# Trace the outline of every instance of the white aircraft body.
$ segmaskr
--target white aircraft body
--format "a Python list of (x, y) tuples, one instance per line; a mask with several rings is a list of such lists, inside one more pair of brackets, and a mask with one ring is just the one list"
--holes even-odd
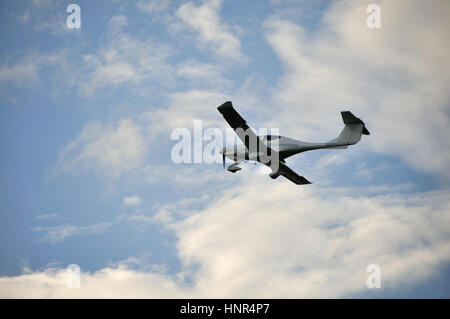
[(312, 184), (307, 179), (299, 175), (285, 165), (285, 159), (291, 156), (302, 152), (319, 149), (330, 148), (347, 148), (348, 145), (353, 145), (360, 141), (362, 134), (366, 135), (370, 135), (363, 121), (348, 111), (340, 112), (345, 126), (338, 137), (326, 143), (315, 143), (305, 142), (282, 136), (275, 135), (257, 136), (249, 127), (246, 122), (233, 107), (232, 103), (229, 100), (217, 108), (244, 144), (238, 145), (225, 146), (220, 152), (223, 156), (223, 164), (225, 168), (225, 156), (235, 162), (227, 168), (230, 172), (234, 173), (242, 169), (237, 165), (247, 160), (259, 162), (264, 164), (271, 168), (272, 172), (269, 176), (274, 179), (281, 175), (298, 185), (305, 184)]

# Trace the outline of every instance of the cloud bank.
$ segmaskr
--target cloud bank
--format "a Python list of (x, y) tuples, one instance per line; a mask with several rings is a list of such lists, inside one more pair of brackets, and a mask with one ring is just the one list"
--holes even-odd
[(400, 288), (407, 284), (418, 283), (437, 274), (440, 265), (450, 260), (450, 240), (449, 221), (450, 198), (447, 191), (405, 194), (364, 195), (364, 190), (314, 187), (301, 189), (286, 181), (276, 183), (257, 173), (241, 178), (239, 186), (225, 191), (219, 196), (210, 196), (204, 209), (193, 209), (190, 200), (163, 209), (170, 218), (159, 219), (160, 224), (174, 232), (177, 238), (177, 253), (182, 265), (182, 271), (169, 275), (157, 266), (158, 271), (133, 269), (124, 264), (104, 268), (92, 273), (82, 273), (82, 289), (68, 289), (65, 284), (67, 276), (64, 269), (50, 269), (32, 272), (17, 276), (0, 278), (0, 296), (5, 297), (67, 297), (98, 298), (106, 297), (145, 298), (159, 297), (202, 298), (264, 298), (346, 297), (350, 294), (366, 292), (366, 267), (370, 264), (379, 264), (382, 270), (382, 289)]

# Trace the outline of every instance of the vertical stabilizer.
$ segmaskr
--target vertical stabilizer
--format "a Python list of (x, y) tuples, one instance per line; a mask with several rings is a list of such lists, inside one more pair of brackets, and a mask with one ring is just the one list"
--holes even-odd
[(345, 125), (339, 136), (335, 139), (329, 142), (332, 143), (336, 143), (348, 145), (353, 145), (360, 141), (362, 134), (366, 135), (370, 135), (369, 131), (366, 128), (364, 122), (360, 119), (356, 117), (349, 111), (343, 111), (341, 113), (343, 121)]

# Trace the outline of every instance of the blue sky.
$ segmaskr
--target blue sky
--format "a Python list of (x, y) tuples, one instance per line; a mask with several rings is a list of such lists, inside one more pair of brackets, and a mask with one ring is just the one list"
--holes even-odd
[[(450, 5), (445, 1), (407, 1), (381, 2), (381, 29), (369, 29), (366, 25), (368, 1), (119, 1), (69, 1), (37, 0), (1, 2), (0, 59), (1, 200), (0, 293), (1, 297), (294, 297), (449, 297), (450, 228), (449, 163), (450, 158), (448, 37)], [(347, 109), (363, 119), (371, 134), (347, 150), (318, 150), (288, 159), (289, 166), (315, 183), (301, 188), (284, 179), (271, 180), (258, 166), (248, 165), (235, 175), (223, 171), (221, 163), (174, 164), (171, 158), (171, 132), (179, 126), (192, 130), (194, 120), (203, 120), (203, 127), (227, 128), (216, 107), (229, 99), (253, 127), (279, 128), (281, 135), (308, 141), (326, 141), (335, 137), (343, 127), (339, 112)], [(382, 271), (382, 288), (373, 291), (366, 288), (366, 266), (379, 263)], [(67, 265), (78, 264), (82, 272), (82, 289), (68, 289), (65, 283)], [(81, 7), (81, 29), (68, 29), (66, 7), (73, 2)]]

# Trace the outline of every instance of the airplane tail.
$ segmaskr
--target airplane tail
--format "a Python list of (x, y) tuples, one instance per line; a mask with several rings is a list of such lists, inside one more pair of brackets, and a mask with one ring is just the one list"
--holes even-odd
[(356, 117), (349, 111), (343, 111), (341, 113), (343, 121), (345, 125), (339, 136), (335, 139), (329, 142), (332, 143), (336, 143), (348, 145), (353, 145), (360, 141), (362, 134), (366, 135), (370, 135), (370, 134), (362, 120)]

